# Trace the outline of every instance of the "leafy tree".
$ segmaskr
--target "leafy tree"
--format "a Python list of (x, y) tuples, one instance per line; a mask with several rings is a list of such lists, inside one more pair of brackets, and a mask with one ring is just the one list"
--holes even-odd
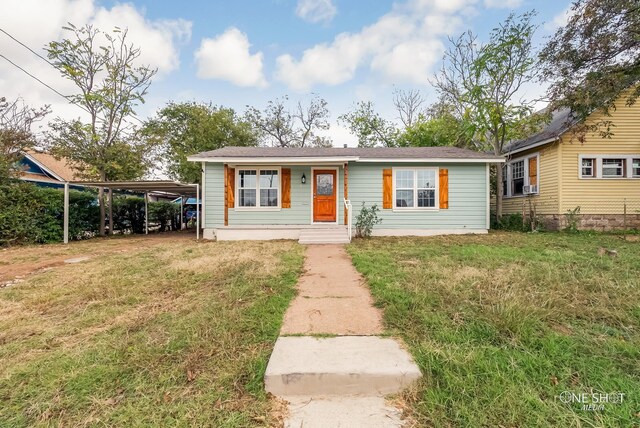
[(454, 146), (462, 148), (474, 148), (473, 139), (475, 131), (475, 127), (464, 119), (457, 116), (451, 106), (444, 105), (437, 103), (425, 111), (425, 116), (406, 128), (398, 138), (399, 146), (427, 147), (444, 146)]
[[(70, 159), (82, 177), (104, 181), (139, 178), (145, 171), (144, 156), (148, 149), (136, 138), (135, 129), (128, 120), (135, 115), (135, 108), (143, 102), (151, 81), (157, 70), (137, 65), (141, 50), (126, 42), (127, 31), (116, 28), (111, 32), (102, 32), (90, 25), (79, 28), (70, 25), (63, 28), (71, 34), (70, 38), (50, 42), (47, 49), (49, 59), (62, 75), (76, 85), (78, 92), (68, 97), (69, 101), (87, 110), (88, 120), (77, 119), (68, 121), (57, 117), (51, 125), (52, 131), (49, 136), (49, 144), (52, 154)], [(104, 192), (101, 188), (99, 192), (100, 219), (100, 234), (105, 235), (105, 209)], [(110, 232), (114, 229), (110, 214)]]
[(264, 144), (279, 147), (328, 147), (332, 145), (330, 139), (318, 135), (318, 131), (329, 129), (329, 112), (325, 100), (314, 95), (307, 105), (299, 101), (293, 111), (287, 107), (288, 96), (269, 101), (264, 111), (249, 106), (244, 117), (253, 126), (258, 133), (260, 141)]
[(350, 132), (358, 138), (358, 143), (359, 147), (374, 147), (378, 146), (387, 147), (393, 147), (398, 145), (397, 139), (400, 131), (393, 122), (385, 119), (378, 113), (374, 109), (374, 104), (370, 101), (364, 102), (362, 101), (357, 103), (354, 110), (338, 117), (338, 121), (344, 124), (349, 128)]
[[(593, 111), (602, 110), (607, 117), (615, 106), (616, 101), (623, 95), (626, 105), (633, 105), (640, 94), (640, 2), (636, 0), (580, 0), (573, 3), (566, 26), (559, 28), (543, 49), (540, 56), (543, 66), (542, 79), (552, 81), (549, 92), (552, 108), (569, 107), (579, 121), (584, 121)], [(605, 119), (591, 125), (589, 130), (583, 127), (582, 131), (598, 131), (603, 136), (611, 136), (611, 121)]]
[(233, 109), (226, 108), (192, 102), (176, 103), (172, 102), (157, 112), (156, 116), (145, 123), (143, 131), (144, 137), (158, 147), (163, 155), (168, 174), (173, 178), (187, 183), (201, 183), (201, 165), (186, 160), (188, 156), (204, 151), (212, 150), (227, 146), (251, 146), (257, 144), (258, 137), (250, 123), (238, 117)]
[(27, 107), (21, 99), (17, 99), (10, 102), (4, 97), (0, 97), (0, 183), (6, 182), (15, 175), (16, 171), (14, 167), (21, 156), (22, 152), (32, 147), (35, 143), (35, 137), (32, 131), (33, 124), (43, 119), (50, 111), (48, 105), (39, 109)]
[[(481, 145), (479, 149), (492, 149), (496, 155), (501, 155), (506, 142), (523, 137), (532, 131), (542, 119), (533, 113), (534, 100), (515, 99), (524, 84), (534, 79), (536, 70), (532, 41), (536, 26), (531, 22), (536, 13), (530, 12), (519, 16), (511, 15), (491, 32), (489, 40), (485, 43), (479, 43), (475, 35), (468, 32), (451, 41), (451, 45), (444, 57), (444, 65), (435, 79), (434, 84), (443, 100), (454, 108), (475, 129), (475, 138)], [(498, 222), (502, 214), (502, 169), (497, 167), (496, 215)]]

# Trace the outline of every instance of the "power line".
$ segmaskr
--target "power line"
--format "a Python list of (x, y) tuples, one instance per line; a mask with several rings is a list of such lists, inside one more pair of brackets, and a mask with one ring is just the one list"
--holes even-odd
[[(0, 58), (1, 57), (14, 66), (22, 71), (26, 74), (40, 83), (60, 96), (64, 98), (70, 103), (77, 106), (85, 111), (90, 114), (91, 114), (89, 110), (83, 106), (73, 101), (67, 96), (61, 93), (32, 74), (22, 67), (18, 65), (2, 54), (0, 54)], [(49, 60), (38, 53), (3, 29), (1, 27), (0, 31), (25, 48), (46, 62), (53, 67), (56, 68), (54, 64), (49, 61)], [(135, 115), (129, 116), (136, 120), (141, 124), (145, 123)], [(125, 117), (124, 121), (128, 122)]]

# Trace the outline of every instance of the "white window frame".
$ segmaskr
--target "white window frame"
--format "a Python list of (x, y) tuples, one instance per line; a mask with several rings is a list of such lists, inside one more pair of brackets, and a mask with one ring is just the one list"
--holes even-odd
[[(503, 180), (506, 178), (507, 184), (507, 193), (502, 196), (505, 198), (521, 198), (539, 194), (541, 189), (540, 182), (540, 152), (537, 152), (526, 155), (511, 159), (506, 162), (506, 176), (505, 178), (503, 173)], [(512, 164), (520, 161), (524, 161), (524, 182), (523, 186), (529, 186), (529, 160), (532, 158), (536, 158), (537, 172), (537, 191), (532, 193), (513, 195), (512, 182), (513, 181), (512, 174)], [(499, 186), (503, 186), (502, 182)]]
[[(580, 177), (580, 178), (591, 179), (596, 178), (597, 164), (597, 159), (593, 158), (584, 157), (580, 159), (579, 171)], [(589, 175), (584, 175), (583, 173), (583, 169), (586, 168), (591, 168), (591, 174)], [(591, 166), (589, 167), (585, 167), (582, 163), (586, 160), (592, 161), (591, 162)]]
[[(239, 166), (235, 165), (235, 201), (236, 201), (234, 209), (236, 211), (281, 211), (282, 195), (282, 174), (280, 166), (267, 166), (263, 165), (257, 166)], [(266, 207), (260, 206), (260, 171), (278, 170), (278, 185), (277, 189), (278, 193), (278, 205), (273, 207), (265, 206)], [(240, 192), (240, 172), (245, 170), (256, 170), (256, 206), (252, 207), (239, 206), (240, 200), (239, 196)]]
[[(606, 180), (636, 180), (640, 179), (640, 175), (633, 175), (633, 159), (640, 159), (640, 154), (619, 154), (613, 153), (611, 154), (580, 154), (578, 157), (578, 179), (591, 180), (597, 179)], [(603, 176), (603, 159), (622, 159), (624, 160), (622, 176)], [(594, 159), (594, 174), (592, 177), (588, 176), (583, 176), (581, 167), (583, 159)]]
[[(398, 211), (402, 212), (411, 211), (439, 211), (439, 168), (437, 167), (392, 167), (392, 207), (393, 211)], [(396, 207), (396, 171), (413, 171), (414, 178), (413, 182), (414, 202), (415, 206), (411, 207)], [(416, 175), (418, 170), (430, 171), (434, 171), (435, 175), (434, 198), (434, 207), (418, 207), (418, 197), (417, 193), (418, 191)]]
[[(602, 178), (610, 179), (612, 178), (616, 179), (625, 178), (626, 174), (625, 170), (627, 165), (626, 158), (619, 158), (603, 157), (601, 161), (601, 172)], [(608, 167), (609, 168), (614, 168), (620, 171), (620, 174), (612, 175), (604, 175), (605, 167), (605, 161), (620, 161), (619, 165)]]
[[(632, 157), (631, 160), (631, 173), (630, 178), (640, 178), (640, 156), (636, 157)], [(635, 171), (635, 167), (634, 164), (637, 160), (638, 165), (638, 169), (639, 171), (636, 175)]]

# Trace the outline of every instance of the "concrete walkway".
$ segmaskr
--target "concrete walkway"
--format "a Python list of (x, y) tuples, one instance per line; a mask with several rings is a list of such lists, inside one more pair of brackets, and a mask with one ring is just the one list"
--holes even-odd
[[(289, 416), (285, 427), (402, 427), (399, 411), (386, 403), (383, 396), (399, 392), (420, 377), (421, 373), (406, 350), (395, 339), (378, 337), (383, 331), (381, 311), (373, 307), (373, 300), (363, 279), (353, 266), (343, 245), (316, 245), (307, 247), (304, 273), (298, 282), (298, 294), (286, 312), (280, 336), (276, 343), (265, 374), (265, 389), (289, 402)], [(335, 337), (312, 337), (303, 335), (335, 335)]]

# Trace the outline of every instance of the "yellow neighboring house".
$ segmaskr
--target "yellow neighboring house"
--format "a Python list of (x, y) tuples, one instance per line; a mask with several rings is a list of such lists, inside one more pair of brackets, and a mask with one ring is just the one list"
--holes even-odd
[(622, 100), (610, 117), (603, 118), (602, 113), (594, 113), (586, 122), (593, 123), (601, 119), (610, 120), (613, 124), (611, 138), (603, 138), (599, 135), (587, 134), (583, 142), (578, 141), (572, 130), (572, 123), (568, 109), (555, 112), (551, 121), (543, 130), (527, 139), (511, 143), (504, 149), (507, 160), (504, 166), (503, 192), (504, 196), (503, 214), (521, 213), (525, 218), (534, 214), (551, 230), (562, 229), (574, 220), (581, 229), (609, 230), (626, 228), (640, 228), (640, 102), (628, 107)]

